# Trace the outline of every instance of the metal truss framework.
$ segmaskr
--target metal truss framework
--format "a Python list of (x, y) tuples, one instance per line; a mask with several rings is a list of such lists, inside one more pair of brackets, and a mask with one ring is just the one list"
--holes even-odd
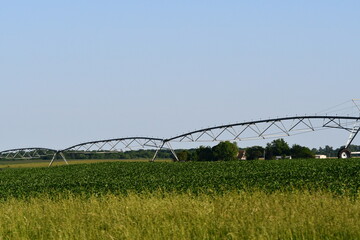
[(87, 142), (79, 144), (60, 150), (56, 150), (44, 148), (29, 148), (13, 149), (0, 152), (0, 158), (11, 159), (29, 159), (40, 158), (44, 156), (53, 156), (49, 165), (50, 167), (58, 155), (67, 163), (64, 153), (98, 153), (121, 152), (131, 150), (150, 148), (156, 149), (155, 153), (152, 159), (153, 162), (161, 149), (169, 149), (177, 161), (178, 159), (171, 145), (171, 142), (209, 142), (232, 141), (240, 141), (284, 137), (329, 128), (341, 129), (349, 132), (349, 137), (345, 145), (346, 150), (360, 131), (360, 117), (340, 116), (325, 116), (300, 116), (270, 119), (223, 125), (198, 130), (183, 134), (167, 139), (143, 137), (132, 137), (103, 140)]
[(15, 159), (38, 159), (44, 157), (52, 156), (56, 154), (57, 150), (45, 148), (19, 148), (17, 149), (13, 149), (7, 150), (0, 152), (0, 158), (3, 159), (10, 159), (14, 160)]
[[(52, 160), (48, 166), (51, 166), (57, 154), (61, 155), (62, 158), (65, 159), (64, 153), (80, 153), (84, 154), (89, 153), (101, 153), (120, 152), (140, 149), (151, 148), (156, 149), (154, 158), (160, 149), (164, 148), (165, 143), (163, 139), (158, 138), (140, 137), (128, 137), (124, 138), (121, 138), (102, 140), (87, 142), (75, 145), (59, 151), (54, 156)], [(176, 153), (171, 149), (170, 149), (174, 155)], [(165, 144), (170, 147), (170, 144)]]
[(161, 147), (163, 143), (163, 139), (158, 138), (140, 137), (129, 137), (125, 138), (120, 138), (114, 139), (102, 140), (87, 142), (75, 145), (62, 150), (61, 152), (102, 152), (100, 153), (109, 152), (121, 152), (124, 150), (131, 150), (148, 147), (153, 148), (157, 148)]
[(170, 138), (163, 141), (166, 142), (209, 142), (232, 141), (239, 141), (274, 138), (283, 137), (305, 133), (327, 128), (334, 128), (348, 131), (350, 135), (345, 145), (345, 149), (348, 148), (360, 130), (360, 117), (340, 116), (329, 116), (301, 116), (278, 118), (231, 124), (218, 126), (197, 130)]
[(288, 117), (254, 121), (225, 125), (218, 126), (202, 129), (187, 133), (164, 140), (166, 142), (170, 141), (179, 142), (203, 142), (224, 141), (228, 140), (233, 141), (240, 141), (262, 139), (281, 137), (284, 137), (318, 130), (322, 128), (333, 128), (342, 129), (350, 132), (350, 137), (345, 147), (348, 147), (359, 131), (360, 125), (360, 117), (338, 116), (297, 116), (295, 117)]

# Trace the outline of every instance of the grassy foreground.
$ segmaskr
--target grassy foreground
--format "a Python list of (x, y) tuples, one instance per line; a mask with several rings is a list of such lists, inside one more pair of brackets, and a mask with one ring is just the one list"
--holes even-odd
[(303, 160), (171, 163), (165, 162), (150, 163), (146, 162), (112, 162), (89, 164), (79, 164), (46, 168), (8, 168), (0, 170), (0, 240), (5, 239), (360, 239), (360, 163), (359, 159), (339, 160)]
[(130, 194), (126, 196), (115, 195), (111, 194), (99, 197), (83, 198), (79, 196), (73, 196), (61, 197), (56, 200), (44, 196), (26, 200), (10, 199), (0, 203), (0, 239), (360, 239), (360, 200), (346, 197), (335, 197), (329, 193), (319, 192), (314, 193), (304, 192), (283, 193), (279, 192), (268, 194), (257, 190), (257, 192), (229, 193), (222, 195), (211, 195), (203, 194), (199, 195), (172, 193)]

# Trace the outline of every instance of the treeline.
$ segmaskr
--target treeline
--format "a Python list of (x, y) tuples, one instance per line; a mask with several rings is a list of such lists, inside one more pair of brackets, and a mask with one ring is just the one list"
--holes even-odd
[[(95, 151), (93, 152), (88, 152), (84, 153), (80, 152), (65, 152), (64, 154), (67, 159), (149, 159), (153, 158), (154, 154), (155, 154), (156, 150), (145, 150), (141, 149), (139, 150), (134, 150), (123, 152), (102, 152), (100, 153)], [(169, 159), (173, 156), (170, 150), (160, 150), (157, 154), (157, 158)]]
[(239, 155), (239, 149), (236, 143), (232, 143), (228, 141), (224, 141), (226, 142), (221, 142), (217, 145), (213, 147), (209, 147), (201, 146), (200, 147), (196, 149), (184, 150), (179, 150), (175, 151), (177, 156), (180, 161), (229, 161), (238, 159)]
[[(153, 158), (156, 150), (145, 150), (139, 149), (141, 150), (134, 150), (123, 152), (98, 152), (94, 151), (88, 152), (63, 152), (66, 159), (123, 159), (149, 159)], [(168, 159), (173, 158), (173, 156), (170, 150), (159, 150), (156, 158)], [(51, 160), (53, 157), (53, 155), (42, 155), (35, 159), (46, 160)], [(5, 158), (0, 156), (0, 160), (7, 160), (11, 161), (12, 159)], [(30, 152), (29, 155), (35, 155), (34, 152)], [(62, 157), (59, 155), (57, 155), (57, 159), (59, 159)], [(25, 152), (20, 152), (19, 156)], [(20, 161), (21, 159), (15, 159)]]
[(285, 158), (314, 158), (316, 154), (308, 148), (297, 144), (295, 144), (291, 147), (282, 139), (276, 139), (266, 145), (266, 147), (256, 146), (250, 147), (246, 149), (246, 156), (247, 160), (252, 160), (256, 159), (263, 158), (267, 160)]
[[(239, 149), (236, 143), (232, 143), (228, 141), (222, 142), (215, 146), (214, 147), (204, 146), (194, 149), (181, 149), (175, 150), (177, 156), (180, 161), (227, 161), (239, 159), (243, 159), (252, 160), (262, 158), (269, 160), (283, 158), (308, 158), (314, 158), (316, 154), (321, 155), (325, 155), (328, 157), (337, 157), (340, 148), (334, 148), (327, 145), (318, 149), (314, 148), (310, 150), (309, 148), (295, 144), (291, 147), (282, 139), (277, 139), (265, 145), (267, 147), (258, 146), (254, 146), (242, 149)], [(66, 159), (152, 159), (156, 151), (157, 150), (135, 150), (123, 152), (71, 152), (64, 152)], [(171, 159), (176, 160), (175, 157), (170, 150), (163, 149), (163, 150), (158, 151), (157, 158), (164, 159)], [(352, 145), (349, 148), (351, 152), (360, 152), (360, 146)], [(38, 158), (44, 160), (49, 160), (54, 156), (49, 155)], [(60, 158), (59, 154), (57, 157)]]
[(184, 161), (217, 161), (222, 160), (224, 161), (240, 159), (253, 160), (261, 158), (267, 159), (267, 160), (283, 158), (314, 158), (315, 155), (309, 148), (302, 146), (296, 144), (291, 147), (282, 139), (278, 139), (268, 143), (266, 147), (258, 146), (249, 147), (245, 149), (239, 149), (235, 143), (226, 142), (222, 142), (217, 145), (213, 147), (206, 147), (202, 146), (197, 149), (183, 150), (179, 150), (176, 152), (179, 160)]
[[(237, 159), (239, 153), (239, 149), (236, 143), (231, 143), (227, 141), (225, 142), (221, 142), (217, 145), (213, 147), (206, 147), (202, 146), (196, 149), (180, 150), (175, 150), (176, 155), (180, 161), (221, 161), (219, 160), (228, 161)], [(67, 159), (152, 159), (156, 151), (157, 150), (133, 150), (135, 151), (117, 152), (104, 152), (100, 153), (96, 152), (90, 152), (86, 153), (78, 152), (65, 152), (64, 154)], [(157, 154), (157, 158), (170, 159), (176, 160), (175, 156), (171, 152), (170, 150), (160, 150)]]
[[(220, 143), (214, 147), (204, 146), (194, 149), (175, 150), (176, 154), (181, 161), (206, 161), (231, 160), (241, 158), (243, 153), (246, 153), (246, 159), (250, 160), (264, 158), (268, 160), (272, 159), (289, 157), (296, 158), (313, 158), (317, 155), (325, 155), (328, 157), (336, 157), (340, 148), (334, 148), (327, 145), (324, 148), (320, 147), (319, 149), (314, 148), (310, 150), (309, 148), (295, 144), (291, 147), (282, 139), (276, 139), (264, 147), (258, 146), (254, 146), (242, 149), (239, 149), (236, 143), (232, 143), (228, 141)], [(82, 153), (80, 152), (68, 152), (64, 153), (67, 159), (152, 159), (156, 150), (145, 150), (141, 149), (139, 150), (135, 150), (123, 152), (101, 152), (103, 153), (93, 152)], [(170, 150), (159, 150), (156, 158), (167, 159), (171, 159), (176, 160)], [(351, 145), (349, 150), (360, 152), (360, 146), (355, 145)], [(52, 156), (44, 157), (42, 159), (48, 159)]]
[[(337, 155), (339, 151), (343, 146), (338, 148), (334, 148), (330, 146), (326, 145), (325, 147), (313, 148), (312, 151), (313, 152), (317, 154), (326, 155), (328, 157), (337, 157)], [(358, 145), (350, 145), (349, 148), (351, 152), (360, 152), (360, 146)]]
[[(239, 153), (239, 149), (235, 143), (231, 143), (227, 141), (225, 142), (221, 142), (214, 147), (206, 147), (202, 146), (196, 149), (180, 150), (175, 150), (177, 156), (180, 161), (217, 161), (221, 160), (228, 161), (237, 159)], [(141, 149), (139, 150), (135, 150), (123, 152), (98, 152), (94, 151), (90, 152), (63, 152), (66, 159), (125, 159), (151, 159), (154, 157), (156, 150), (145, 150)], [(171, 159), (176, 160), (175, 156), (174, 156), (170, 150), (163, 149), (158, 151), (156, 158), (165, 159)], [(50, 160), (53, 156), (49, 155), (40, 157), (40, 159), (45, 160)], [(57, 154), (57, 159), (61, 159), (61, 156)]]
[[(176, 153), (180, 161), (214, 161), (223, 160), (244, 159), (248, 160), (263, 159), (269, 160), (276, 159), (282, 159), (287, 158), (298, 159), (315, 158), (315, 155), (325, 155), (328, 157), (337, 157), (338, 153), (341, 148), (334, 148), (327, 146), (317, 149), (315, 148), (311, 149), (307, 147), (295, 144), (290, 147), (288, 143), (282, 139), (276, 139), (266, 145), (266, 147), (258, 146), (254, 146), (242, 149), (238, 149), (236, 143), (225, 142), (211, 148), (202, 146), (198, 149), (182, 150), (177, 150)], [(348, 148), (353, 152), (360, 152), (360, 146), (352, 145)], [(217, 150), (219, 145), (223, 146), (221, 151)], [(229, 146), (233, 145), (233, 147)]]
[[(310, 149), (306, 147), (295, 144), (291, 147), (282, 139), (278, 139), (267, 144), (265, 148), (260, 146), (256, 146), (250, 147), (246, 149), (246, 155), (248, 160), (261, 158), (270, 159), (283, 158), (287, 157), (296, 158), (313, 158), (317, 155), (325, 155), (328, 157), (337, 157), (339, 152), (344, 146), (338, 148), (334, 148), (327, 145), (323, 148), (322, 147)], [(356, 145), (350, 145), (349, 148), (351, 152), (360, 152), (360, 146)]]

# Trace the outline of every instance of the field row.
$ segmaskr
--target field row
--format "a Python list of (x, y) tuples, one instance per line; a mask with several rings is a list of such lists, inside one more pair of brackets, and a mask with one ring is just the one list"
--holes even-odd
[(18, 198), (36, 196), (44, 194), (55, 197), (60, 194), (95, 195), (102, 195), (110, 193), (119, 194), (125, 194), (129, 192), (150, 192), (157, 191), (182, 193), (186, 192), (199, 193), (223, 193), (231, 191), (243, 191), (260, 190), (266, 192), (303, 190), (314, 191), (318, 190), (331, 192), (335, 194), (357, 196), (360, 188), (360, 163), (359, 159), (341, 160), (336, 159), (318, 160), (250, 161), (218, 162), (155, 163), (143, 162), (114, 162), (61, 166), (49, 168), (9, 169), (0, 170), (0, 198), (5, 199), (12, 196)]

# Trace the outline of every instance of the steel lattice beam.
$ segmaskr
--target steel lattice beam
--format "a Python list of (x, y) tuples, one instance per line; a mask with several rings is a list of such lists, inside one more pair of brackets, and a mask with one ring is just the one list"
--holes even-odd
[(125, 138), (121, 138), (102, 140), (87, 142), (75, 145), (62, 150), (59, 152), (82, 152), (80, 153), (89, 152), (97, 152), (101, 153), (112, 152), (121, 152), (125, 150), (130, 150), (148, 148), (146, 147), (153, 148), (160, 148), (163, 144), (163, 139), (158, 138), (140, 137), (129, 137)]
[(17, 149), (13, 149), (2, 151), (0, 153), (0, 158), (3, 159), (9, 159), (13, 160), (18, 159), (39, 159), (43, 157), (52, 156), (56, 154), (57, 150), (45, 148), (19, 148)]
[(177, 160), (177, 156), (171, 146), (170, 142), (203, 142), (226, 141), (240, 141), (256, 139), (264, 139), (289, 136), (318, 130), (322, 128), (335, 128), (348, 131), (350, 135), (345, 148), (349, 146), (360, 131), (360, 117), (340, 116), (296, 116), (294, 117), (276, 118), (270, 119), (223, 125), (197, 130), (166, 139), (143, 137), (132, 137), (111, 139), (94, 141), (82, 143), (60, 150), (44, 148), (26, 148), (12, 149), (0, 152), (0, 158), (11, 159), (29, 159), (40, 158), (44, 156), (54, 155), (50, 165), (52, 164), (57, 155), (60, 155), (67, 164), (64, 154), (64, 152), (77, 152), (81, 153), (92, 152), (104, 153), (111, 152), (120, 152), (129, 150), (149, 148), (156, 148), (155, 154), (152, 160), (156, 158), (158, 151), (164, 148), (171, 150)]
[(359, 129), (360, 117), (338, 116), (297, 116), (295, 117), (288, 117), (254, 121), (217, 126), (198, 130), (183, 134), (164, 140), (166, 142), (202, 142), (225, 141), (227, 140), (232, 141), (239, 141), (259, 139), (263, 139), (289, 136), (307, 132), (315, 131), (322, 128), (336, 128), (346, 130), (353, 133), (354, 138)]

